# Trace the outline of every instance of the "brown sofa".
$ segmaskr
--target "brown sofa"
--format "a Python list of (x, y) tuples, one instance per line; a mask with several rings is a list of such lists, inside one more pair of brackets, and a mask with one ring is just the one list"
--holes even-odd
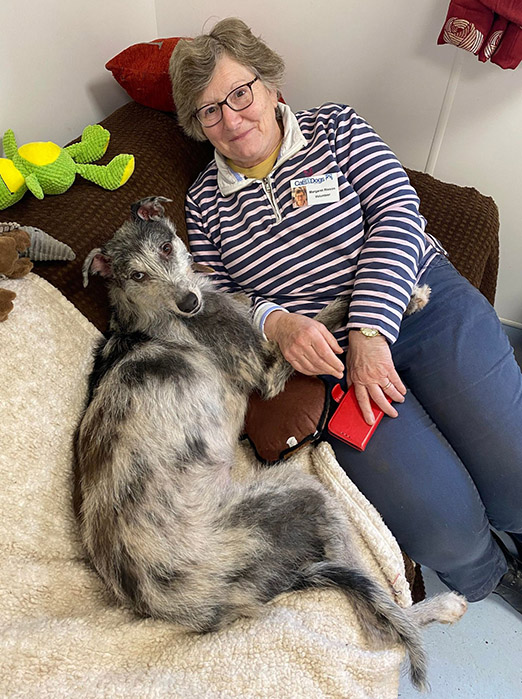
[[(134, 154), (136, 158), (136, 170), (126, 185), (113, 192), (108, 192), (78, 177), (74, 185), (63, 195), (47, 197), (39, 202), (29, 192), (19, 203), (0, 214), (0, 219), (38, 227), (72, 247), (78, 257), (72, 262), (36, 263), (34, 271), (56, 287), (101, 331), (105, 331), (108, 318), (107, 298), (103, 281), (94, 277), (86, 290), (82, 285), (82, 262), (90, 250), (103, 244), (128, 215), (130, 203), (150, 195), (163, 195), (173, 200), (166, 207), (167, 213), (177, 225), (180, 236), (186, 240), (184, 217), (184, 196), (188, 187), (213, 155), (208, 144), (190, 141), (182, 134), (174, 116), (129, 102), (101, 122), (111, 133), (110, 146), (100, 164), (108, 162), (115, 154), (122, 152)], [(498, 210), (492, 199), (481, 194), (476, 190), (442, 182), (424, 173), (409, 170), (408, 174), (420, 197), (421, 211), (428, 220), (428, 230), (442, 242), (455, 266), (493, 303), (495, 295), (498, 266)], [(322, 409), (315, 396), (308, 405), (301, 391), (293, 390), (293, 399), (301, 409), (303, 435), (311, 431)], [(419, 600), (423, 595), (422, 578), (411, 562), (406, 561), (414, 599)], [(274, 439), (273, 449), (278, 449), (276, 435), (264, 434), (263, 438)], [(261, 432), (266, 432), (265, 421), (261, 420)], [(285, 412), (284, 400), (281, 409)]]

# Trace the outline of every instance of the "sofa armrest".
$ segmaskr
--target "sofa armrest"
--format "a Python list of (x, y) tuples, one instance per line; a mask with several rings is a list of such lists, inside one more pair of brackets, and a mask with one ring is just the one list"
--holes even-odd
[(441, 242), (449, 254), (450, 259), (458, 270), (493, 304), (496, 292), (499, 258), (499, 212), (494, 200), (473, 188), (460, 186), (440, 181), (428, 174), (412, 170), (407, 170), (411, 183), (418, 193), (420, 200), (420, 211), (428, 220), (427, 231)]

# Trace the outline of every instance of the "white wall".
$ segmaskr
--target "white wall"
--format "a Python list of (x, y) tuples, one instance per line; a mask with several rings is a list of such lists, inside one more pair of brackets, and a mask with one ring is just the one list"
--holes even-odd
[[(129, 99), (104, 67), (107, 60), (132, 43), (162, 36), (193, 35), (209, 29), (217, 20), (230, 15), (240, 16), (286, 59), (287, 69), (285, 98), (295, 110), (330, 100), (343, 101), (355, 107), (379, 132), (407, 167), (424, 170), (431, 150), (434, 176), (460, 184), (474, 186), (495, 199), (501, 212), (501, 262), (496, 308), (501, 317), (522, 324), (522, 228), (518, 204), (522, 182), (522, 68), (506, 72), (494, 65), (480, 64), (475, 57), (452, 47), (435, 45), (449, 3), (438, 0), (371, 0), (367, 2), (356, 0), (205, 0), (95, 0), (66, 2), (62, 0), (2, 0), (2, 39), (0, 43), (0, 134), (12, 127), (20, 143), (33, 140), (54, 140), (62, 145), (78, 135), (86, 124), (99, 121)], [(437, 133), (437, 125), (450, 76), (457, 88), (446, 125)], [(431, 149), (436, 132), (440, 137), (440, 151)]]
[(500, 237), (501, 260), (495, 308), (501, 317), (522, 324), (522, 65), (514, 71), (505, 71), (492, 64), (483, 64), (466, 52), (456, 49), (461, 67), (458, 85), (434, 174), (438, 178), (473, 187), (493, 197), (499, 207), (501, 224)]
[[(441, 139), (440, 148), (432, 149), (431, 174), (443, 180), (474, 187), (496, 199), (501, 215), (501, 260), (496, 308), (501, 317), (522, 325), (522, 228), (519, 201), (522, 191), (522, 66), (515, 71), (505, 71), (492, 64), (482, 64), (472, 55), (449, 46), (437, 46), (436, 41), (446, 15), (449, 1), (431, 0), (416, 2), (409, 0), (285, 0), (194, 0), (189, 4), (164, 0), (156, 0), (158, 29), (161, 36), (192, 35), (209, 30), (216, 21), (227, 16), (240, 16), (284, 58), (288, 67), (284, 97), (295, 110), (330, 100), (347, 102), (369, 121), (408, 167), (425, 171), (435, 134)], [(450, 76), (457, 90), (445, 128), (436, 131)]]
[(368, 120), (409, 167), (424, 169), (452, 61), (452, 56), (436, 48), (429, 28), (437, 22), (433, 19), (435, 0), (414, 3), (409, 0), (374, 0), (367, 2), (352, 0), (266, 0), (262, 2), (245, 0), (192, 0), (189, 7), (166, 0), (156, 0), (159, 32), (168, 35), (193, 35), (210, 29), (217, 20), (229, 16), (239, 16), (273, 48), (284, 57), (287, 67), (286, 82), (283, 92), (285, 99), (293, 109), (305, 108), (327, 101), (340, 101), (351, 105)]
[(2, 36), (0, 42), (0, 86), (2, 97), (0, 109), (0, 137), (8, 127), (13, 129), (19, 144), (29, 141), (52, 140), (62, 145), (79, 135), (86, 125), (99, 121), (130, 99), (104, 67), (107, 61), (126, 47), (136, 42), (156, 38), (155, 0), (2, 0)]

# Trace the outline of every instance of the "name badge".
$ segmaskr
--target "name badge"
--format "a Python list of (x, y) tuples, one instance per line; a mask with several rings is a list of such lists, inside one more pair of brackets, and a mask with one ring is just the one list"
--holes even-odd
[(291, 180), (291, 188), (293, 207), (298, 208), (309, 205), (330, 203), (339, 201), (340, 200), (337, 178), (339, 173), (327, 173)]

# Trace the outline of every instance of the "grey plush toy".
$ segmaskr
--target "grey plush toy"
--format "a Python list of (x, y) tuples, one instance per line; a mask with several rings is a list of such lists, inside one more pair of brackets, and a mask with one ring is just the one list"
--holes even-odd
[(33, 261), (56, 261), (60, 260), (69, 261), (74, 260), (76, 256), (73, 250), (67, 245), (57, 240), (45, 232), (38, 228), (30, 226), (22, 226), (15, 222), (5, 222), (0, 224), (0, 233), (7, 233), (19, 229), (25, 230), (29, 235), (31, 239), (30, 246), (24, 251), (20, 253), (20, 256), (27, 257)]

